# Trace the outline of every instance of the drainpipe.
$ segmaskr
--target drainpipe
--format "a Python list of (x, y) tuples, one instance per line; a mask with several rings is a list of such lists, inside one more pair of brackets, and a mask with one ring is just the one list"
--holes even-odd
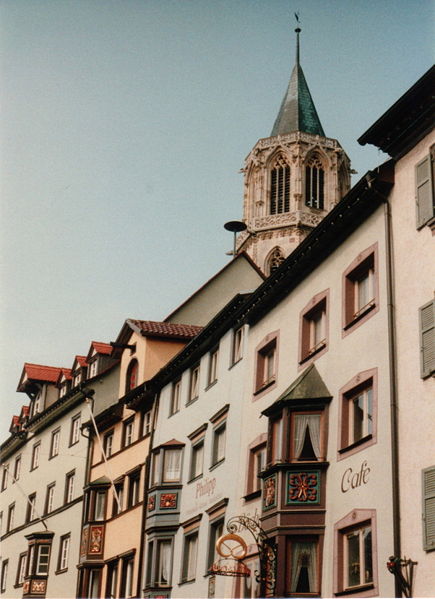
[[(391, 434), (392, 476), (393, 532), (394, 556), (401, 558), (401, 538), (399, 472), (399, 443), (398, 420), (397, 381), (397, 356), (396, 333), (395, 304), (393, 281), (394, 281), (394, 266), (393, 245), (391, 221), (391, 211), (389, 201), (385, 197), (384, 202), (384, 211), (387, 278), (386, 276), (387, 292), (388, 332), (390, 389), (390, 412)], [(395, 597), (402, 597), (402, 593), (398, 578), (395, 576)]]

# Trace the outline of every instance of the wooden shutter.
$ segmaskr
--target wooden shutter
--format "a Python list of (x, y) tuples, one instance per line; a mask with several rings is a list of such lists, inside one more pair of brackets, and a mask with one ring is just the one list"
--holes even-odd
[(435, 550), (435, 466), (422, 470), (423, 482), (423, 547), (426, 551)]
[(432, 301), (420, 308), (420, 326), (421, 360), (421, 376), (426, 377), (435, 371), (435, 324), (434, 307), (435, 303), (433, 299)]
[(416, 191), (417, 213), (417, 228), (424, 226), (434, 215), (434, 200), (432, 174), (432, 152), (415, 166), (416, 177)]

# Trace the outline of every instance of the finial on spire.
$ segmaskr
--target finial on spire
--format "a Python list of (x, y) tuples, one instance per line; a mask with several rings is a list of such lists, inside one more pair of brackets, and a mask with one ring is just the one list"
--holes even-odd
[(298, 25), (295, 30), (296, 34), (297, 34), (296, 47), (296, 64), (299, 65), (299, 52), (300, 48), (299, 41), (299, 35), (301, 31), (301, 29), (299, 26), (300, 21), (299, 16), (299, 12), (295, 12), (294, 14), (296, 21)]

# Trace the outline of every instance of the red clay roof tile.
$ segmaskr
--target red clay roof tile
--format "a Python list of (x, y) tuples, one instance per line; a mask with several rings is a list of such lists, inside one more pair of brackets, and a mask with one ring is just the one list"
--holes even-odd
[(91, 347), (94, 348), (97, 353), (109, 355), (112, 353), (112, 346), (109, 344), (101, 342), (92, 341), (91, 343)]
[(26, 363), (24, 365), (24, 370), (29, 380), (41, 381), (48, 382), (56, 382), (62, 369), (61, 367), (56, 367)]
[(170, 337), (187, 340), (196, 336), (201, 331), (203, 327), (199, 326), (152, 321), (146, 321), (131, 319), (127, 320), (137, 327), (143, 336)]

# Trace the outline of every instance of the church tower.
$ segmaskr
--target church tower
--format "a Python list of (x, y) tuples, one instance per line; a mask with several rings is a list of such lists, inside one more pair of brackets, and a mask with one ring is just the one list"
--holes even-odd
[(247, 228), (238, 236), (236, 253), (245, 251), (267, 276), (279, 265), (342, 198), (350, 188), (350, 161), (338, 141), (325, 136), (299, 60), (299, 37), (301, 29), (297, 27), (296, 32), (296, 60), (284, 98), (270, 136), (259, 140), (245, 160), (244, 171), (244, 197), (243, 220)]

